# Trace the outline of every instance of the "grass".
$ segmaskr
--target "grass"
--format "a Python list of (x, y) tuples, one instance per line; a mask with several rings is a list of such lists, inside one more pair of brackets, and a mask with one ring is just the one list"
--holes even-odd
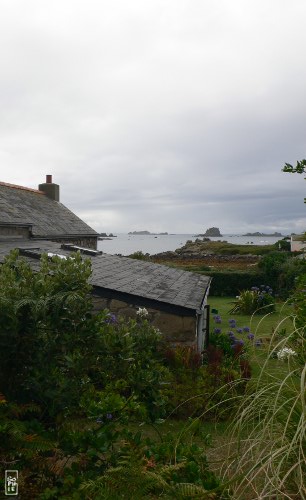
[[(222, 317), (221, 329), (225, 332), (229, 330), (229, 320), (235, 318), (238, 327), (248, 326), (257, 338), (263, 339), (260, 347), (248, 348), (252, 367), (252, 378), (247, 387), (246, 393), (237, 397), (237, 413), (227, 421), (213, 422), (205, 422), (205, 415), (198, 420), (187, 419), (181, 420), (169, 418), (160, 424), (138, 426), (133, 424), (133, 431), (141, 430), (144, 436), (167, 442), (169, 432), (174, 436), (174, 445), (195, 443), (203, 448), (211, 470), (225, 481), (230, 481), (231, 498), (236, 500), (275, 499), (306, 499), (306, 491), (304, 486), (305, 468), (305, 410), (306, 406), (305, 393), (306, 367), (302, 370), (295, 359), (293, 365), (269, 357), (269, 350), (279, 348), (294, 331), (292, 320), (293, 308), (289, 303), (277, 302), (275, 312), (264, 315), (233, 315), (229, 313), (235, 297), (211, 297), (208, 304)], [(216, 326), (212, 320), (211, 330)]]
[(238, 314), (234, 315), (229, 313), (235, 300), (235, 297), (210, 297), (208, 302), (212, 312), (212, 309), (217, 310), (222, 319), (221, 328), (229, 328), (229, 320), (233, 318), (236, 320), (238, 327), (248, 326), (257, 338), (261, 338), (264, 342), (269, 341), (273, 332), (277, 329), (279, 331), (284, 329), (289, 330), (292, 328), (292, 322), (290, 318), (293, 312), (292, 306), (287, 303), (281, 302), (277, 302), (275, 312), (265, 315), (253, 315), (253, 316)]
[[(261, 347), (249, 350), (252, 374), (247, 393), (237, 404), (238, 408), (236, 418), (230, 419), (228, 432), (214, 435), (215, 449), (208, 451), (208, 457), (211, 463), (220, 457), (219, 469), (215, 469), (217, 473), (226, 470), (224, 478), (236, 478), (233, 484), (235, 499), (248, 500), (271, 498), (306, 499), (306, 490), (304, 482), (305, 474), (305, 436), (306, 428), (305, 411), (306, 407), (305, 392), (306, 367), (297, 359), (285, 363), (269, 356), (272, 349), (278, 350), (294, 341), (296, 334), (292, 320), (293, 308), (287, 303), (277, 303), (275, 312), (262, 316), (229, 315), (234, 298), (211, 297), (209, 301), (211, 308), (217, 310), (222, 319), (221, 325), (215, 325), (227, 332), (230, 319), (234, 317), (238, 327), (249, 326), (256, 337), (263, 340)], [(225, 450), (226, 446), (228, 450), (227, 456)]]
[[(234, 297), (210, 297), (209, 302), (211, 309), (217, 310), (222, 319), (221, 325), (215, 325), (225, 332), (230, 330), (229, 324), (229, 320), (234, 318), (237, 323), (237, 327), (249, 326), (251, 332), (255, 335), (255, 339), (260, 339), (263, 344), (259, 347), (255, 347), (249, 352), (252, 371), (252, 381), (256, 381), (266, 360), (267, 352), (272, 339), (276, 333), (278, 339), (283, 338), (292, 332), (293, 328), (293, 324), (290, 317), (293, 313), (293, 306), (285, 302), (277, 302), (275, 312), (264, 315), (253, 315), (253, 316), (238, 314), (234, 315), (229, 313), (235, 299)], [(268, 360), (268, 367), (272, 373), (282, 375), (278, 371), (284, 367), (275, 363), (274, 360)], [(214, 324), (212, 321), (211, 332)], [(211, 320), (213, 315), (211, 313)]]

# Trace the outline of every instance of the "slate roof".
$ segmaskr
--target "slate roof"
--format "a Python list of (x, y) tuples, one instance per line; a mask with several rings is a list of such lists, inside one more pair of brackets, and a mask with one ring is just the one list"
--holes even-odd
[(5, 183), (0, 183), (0, 224), (16, 225), (17, 224), (32, 225), (32, 236), (37, 238), (41, 237), (45, 238), (72, 236), (97, 236), (96, 232), (61, 203), (50, 199), (44, 192), (37, 190)]
[[(104, 254), (90, 257), (92, 264), (92, 275), (90, 282), (102, 296), (105, 292), (111, 293), (113, 297), (124, 301), (124, 297), (139, 305), (143, 305), (145, 300), (154, 307), (162, 306), (167, 304), (175, 307), (183, 313), (193, 314), (201, 308), (204, 297), (207, 292), (211, 279), (210, 277), (157, 264), (114, 255)], [(44, 252), (50, 252), (67, 256), (74, 255), (71, 251), (63, 249), (59, 243), (47, 241), (11, 241), (0, 242), (0, 264), (12, 248), (30, 249), (37, 253), (37, 257)], [(34, 269), (39, 269), (39, 261), (32, 257), (27, 257)]]

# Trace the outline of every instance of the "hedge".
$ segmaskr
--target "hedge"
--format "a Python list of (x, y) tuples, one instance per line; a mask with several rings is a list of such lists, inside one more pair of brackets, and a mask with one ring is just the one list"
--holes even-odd
[(243, 272), (231, 272), (213, 271), (209, 271), (204, 274), (213, 277), (210, 289), (210, 295), (215, 296), (236, 296), (243, 290), (249, 289), (253, 286), (268, 285), (274, 288), (277, 283), (271, 283), (271, 278), (268, 283), (265, 273)]

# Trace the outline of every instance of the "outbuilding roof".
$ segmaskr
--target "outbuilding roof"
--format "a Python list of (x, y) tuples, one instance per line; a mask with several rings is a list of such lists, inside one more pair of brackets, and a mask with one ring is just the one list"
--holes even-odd
[[(210, 277), (162, 265), (109, 254), (92, 253), (94, 255), (85, 255), (91, 259), (92, 267), (92, 275), (90, 281), (94, 288), (95, 293), (101, 295), (128, 301), (137, 305), (156, 307), (166, 310), (168, 305), (178, 313), (193, 315), (201, 308), (205, 296), (208, 290), (211, 279)], [(19, 248), (34, 269), (38, 269), (40, 255), (47, 252), (71, 257), (74, 253), (58, 243), (47, 241), (15, 241), (11, 240), (0, 243), (0, 264), (4, 258), (13, 248)]]
[(52, 200), (42, 191), (6, 183), (0, 182), (0, 224), (15, 225), (26, 225), (31, 226), (32, 237), (38, 238), (42, 237), (47, 238), (67, 236), (97, 236), (96, 232), (60, 202)]

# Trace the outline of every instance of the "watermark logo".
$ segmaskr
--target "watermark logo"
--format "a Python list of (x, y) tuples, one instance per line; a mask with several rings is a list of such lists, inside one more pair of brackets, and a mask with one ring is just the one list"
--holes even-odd
[(17, 496), (18, 494), (18, 471), (16, 470), (6, 470), (5, 473), (5, 495)]

